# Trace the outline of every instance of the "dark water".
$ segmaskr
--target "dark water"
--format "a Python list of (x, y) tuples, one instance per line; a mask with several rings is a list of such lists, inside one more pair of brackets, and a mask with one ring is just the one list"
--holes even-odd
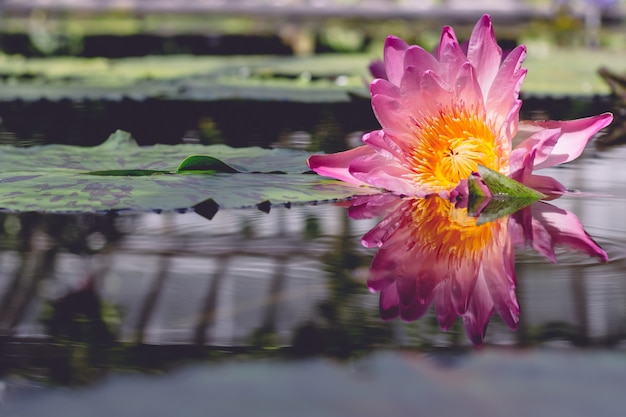
[(431, 310), (419, 322), (382, 321), (378, 309), (378, 294), (369, 293), (365, 283), (374, 249), (364, 249), (359, 240), (379, 219), (351, 220), (341, 206), (327, 205), (273, 209), (268, 213), (244, 210), (221, 211), (210, 221), (195, 214), (129, 214), (120, 216), (3, 214), (0, 220), (0, 416), (211, 415), (228, 416), (257, 415), (378, 415), (391, 413), (441, 415), (464, 412), (473, 415), (622, 415), (626, 403), (622, 391), (626, 378), (626, 147), (616, 147), (600, 152), (590, 145), (582, 158), (566, 166), (542, 171), (571, 187), (594, 195), (561, 198), (551, 203), (576, 214), (593, 239), (609, 254), (608, 264), (567, 248), (557, 249), (558, 263), (552, 264), (531, 249), (516, 250), (517, 295), (521, 309), (519, 330), (513, 332), (497, 316), (490, 320), (483, 349), (473, 348), (459, 321), (448, 332), (441, 332)]

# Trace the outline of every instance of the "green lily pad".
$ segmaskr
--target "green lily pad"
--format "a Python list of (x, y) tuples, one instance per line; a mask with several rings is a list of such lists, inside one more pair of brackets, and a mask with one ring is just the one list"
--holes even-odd
[(38, 146), (29, 148), (0, 147), (0, 209), (12, 211), (75, 212), (97, 212), (113, 210), (182, 210), (196, 207), (233, 208), (256, 207), (267, 210), (274, 205), (305, 204), (313, 202), (343, 200), (355, 195), (372, 194), (381, 192), (374, 188), (355, 186), (309, 174), (306, 160), (310, 153), (288, 149), (236, 148), (220, 145), (158, 145), (140, 148), (127, 132), (118, 131), (101, 145), (93, 147), (79, 147), (63, 145)]

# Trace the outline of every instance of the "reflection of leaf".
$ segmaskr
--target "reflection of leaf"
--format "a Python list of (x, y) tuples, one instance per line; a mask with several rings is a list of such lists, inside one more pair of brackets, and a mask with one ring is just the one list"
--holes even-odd
[[(62, 145), (41, 146), (28, 148), (0, 147), (0, 208), (13, 211), (89, 212), (109, 210), (165, 210), (188, 209), (210, 199), (219, 208), (262, 207), (266, 209), (272, 205), (293, 204), (343, 199), (353, 195), (379, 193), (373, 188), (351, 186), (336, 180), (325, 180), (317, 176), (307, 174), (306, 160), (309, 153), (284, 149), (236, 148), (220, 145), (157, 145), (150, 147), (139, 147), (127, 133), (118, 131), (100, 146), (87, 148)], [(214, 175), (193, 175), (198, 171), (215, 171)], [(276, 174), (277, 168), (284, 174)]]
[(471, 213), (469, 214), (477, 218), (477, 225), (484, 224), (495, 220), (498, 218), (512, 214), (533, 203), (535, 201), (522, 198), (495, 198), (488, 198), (485, 205), (476, 213)]
[(545, 197), (545, 195), (522, 184), (498, 172), (480, 165), (478, 167), (479, 177), (470, 174), (468, 181), (468, 188), (469, 192), (468, 205), (468, 212), (471, 216), (478, 217), (477, 224), (483, 224), (513, 213)]

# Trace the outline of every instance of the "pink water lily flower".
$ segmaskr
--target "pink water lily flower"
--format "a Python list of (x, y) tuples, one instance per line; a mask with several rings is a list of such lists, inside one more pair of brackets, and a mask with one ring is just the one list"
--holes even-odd
[[(403, 195), (420, 196), (435, 194), (446, 196), (481, 165), (511, 177), (548, 195), (561, 194), (567, 189), (553, 178), (536, 175), (532, 171), (570, 161), (578, 157), (589, 140), (612, 120), (611, 113), (570, 121), (519, 122), (520, 103), (519, 92), (527, 70), (521, 67), (526, 54), (525, 46), (517, 46), (503, 59), (501, 50), (496, 41), (490, 17), (485, 15), (477, 23), (465, 48), (460, 45), (452, 28), (444, 27), (436, 56), (416, 45), (410, 46), (401, 39), (391, 36), (385, 42), (383, 67), (375, 67), (378, 77), (370, 85), (372, 108), (382, 128), (363, 135), (363, 146), (335, 154), (310, 156), (308, 166), (319, 174), (357, 184), (364, 184), (381, 188)], [(513, 138), (519, 135), (522, 142), (512, 150)]]

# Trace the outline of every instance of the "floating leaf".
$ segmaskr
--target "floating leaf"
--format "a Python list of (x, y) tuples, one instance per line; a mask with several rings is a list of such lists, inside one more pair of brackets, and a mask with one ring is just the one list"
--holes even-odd
[(224, 173), (230, 173), (241, 172), (242, 168), (236, 169), (213, 157), (204, 155), (192, 155), (183, 160), (177, 168), (175, 173), (215, 173), (219, 172)]
[[(38, 146), (29, 148), (17, 148), (5, 145), (0, 147), (0, 209), (14, 211), (77, 212), (98, 212), (110, 210), (176, 210), (194, 208), (208, 217), (215, 209), (228, 208), (258, 207), (265, 210), (274, 205), (301, 204), (320, 201), (331, 201), (345, 199), (355, 195), (379, 193), (376, 188), (358, 187), (308, 174), (306, 163), (309, 153), (287, 149), (233, 148), (222, 145), (157, 145), (149, 147), (139, 147), (126, 132), (118, 131), (102, 144), (95, 147), (79, 147), (63, 145)], [(205, 175), (209, 171), (214, 171), (213, 175)], [(283, 174), (276, 174), (277, 167)]]
[(480, 165), (478, 167), (478, 175), (472, 174), (468, 179), (468, 188), (469, 192), (468, 211), (470, 215), (478, 218), (477, 224), (481, 224), (489, 222), (501, 217), (509, 215), (545, 197), (545, 195), (522, 184), (498, 172)]
[(510, 198), (515, 198), (532, 200), (532, 202), (539, 200), (546, 197), (545, 195), (518, 182), (498, 172), (481, 165), (478, 165), (478, 172), (481, 179), (494, 197), (501, 196), (506, 196)]

